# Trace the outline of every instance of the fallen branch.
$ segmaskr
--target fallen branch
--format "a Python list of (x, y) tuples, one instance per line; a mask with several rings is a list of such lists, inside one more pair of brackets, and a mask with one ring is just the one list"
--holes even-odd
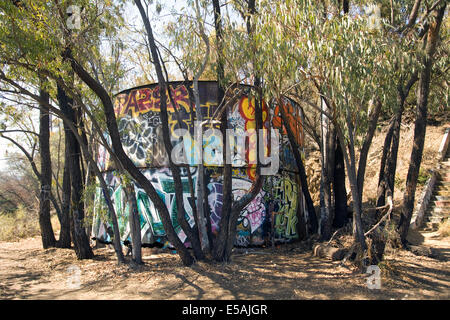
[[(382, 207), (389, 207), (389, 208), (386, 214), (370, 229), (364, 234), (365, 237), (371, 233), (374, 230), (388, 217), (389, 217), (392, 212), (393, 208), (393, 203), (392, 196), (388, 196), (388, 204)], [(380, 208), (382, 208), (381, 206)]]

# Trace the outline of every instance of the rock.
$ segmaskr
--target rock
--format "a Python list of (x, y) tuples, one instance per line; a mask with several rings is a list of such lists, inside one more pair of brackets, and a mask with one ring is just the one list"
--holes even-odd
[(414, 254), (418, 256), (424, 256), (436, 259), (439, 259), (440, 257), (439, 253), (434, 249), (430, 247), (415, 245), (411, 245), (407, 248)]
[(345, 249), (339, 248), (324, 244), (318, 244), (314, 246), (313, 252), (314, 256), (327, 259), (332, 261), (336, 261), (341, 260), (344, 258), (346, 251)]

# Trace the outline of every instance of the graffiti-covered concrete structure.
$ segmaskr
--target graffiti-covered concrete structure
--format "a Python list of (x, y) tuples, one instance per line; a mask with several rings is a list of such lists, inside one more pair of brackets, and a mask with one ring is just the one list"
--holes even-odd
[[(273, 175), (265, 176), (263, 188), (251, 203), (242, 211), (238, 221), (238, 229), (234, 245), (241, 246), (261, 245), (269, 241), (288, 242), (299, 238), (299, 230), (306, 222), (304, 203), (294, 158), (283, 122), (279, 114), (279, 106), (269, 106), (263, 102), (263, 128), (268, 129), (277, 129), (279, 133), (279, 170)], [(159, 85), (153, 84), (123, 91), (115, 97), (115, 110), (124, 149), (132, 160), (152, 183), (169, 210), (175, 230), (182, 241), (186, 243), (186, 236), (177, 222), (174, 184), (168, 164), (168, 157), (164, 148), (159, 110)], [(172, 144), (184, 150), (188, 166), (182, 167), (183, 196), (188, 222), (194, 224), (192, 205), (195, 200), (191, 198), (186, 170), (190, 170), (195, 186), (198, 175), (197, 163), (193, 151), (194, 124), (196, 120), (195, 109), (191, 83), (171, 82), (169, 86), (169, 94), (167, 103)], [(215, 113), (218, 109), (218, 83), (213, 81), (199, 81), (199, 90), (202, 119), (204, 124), (203, 149), (209, 155), (209, 159), (204, 158), (206, 195), (212, 233), (218, 232), (222, 206), (222, 142), (213, 134), (208, 135), (205, 131), (209, 128), (219, 128), (217, 123), (210, 120), (216, 117)], [(232, 157), (233, 177), (232, 181), (233, 197), (237, 199), (249, 190), (255, 175), (255, 166), (252, 162), (252, 155), (248, 146), (255, 143), (256, 136), (239, 140), (247, 129), (255, 128), (255, 99), (250, 96), (250, 87), (241, 86), (235, 89), (234, 99), (228, 109), (228, 127), (235, 130), (234, 152)], [(99, 149), (98, 163), (104, 174), (118, 218), (121, 241), (130, 239), (130, 229), (128, 221), (129, 208), (126, 202), (123, 187), (104, 148)], [(161, 220), (154, 206), (142, 188), (136, 182), (134, 186), (140, 217), (142, 240), (144, 244), (166, 243), (167, 241)], [(95, 212), (92, 231), (95, 238), (109, 242), (111, 229), (102, 190), (98, 188), (95, 201)], [(303, 146), (302, 114), (300, 110), (293, 102), (286, 99), (283, 107), (286, 111), (298, 145)], [(269, 154), (271, 145), (267, 144), (265, 154)], [(189, 134), (179, 135), (183, 131), (177, 129), (186, 129)]]

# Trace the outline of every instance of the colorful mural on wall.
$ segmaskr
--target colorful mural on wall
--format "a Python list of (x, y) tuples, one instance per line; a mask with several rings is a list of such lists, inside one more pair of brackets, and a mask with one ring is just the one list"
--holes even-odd
[[(264, 244), (268, 241), (287, 242), (298, 239), (297, 224), (306, 218), (299, 219), (299, 215), (306, 217), (302, 202), (303, 195), (296, 174), (296, 167), (283, 122), (278, 113), (280, 107), (270, 108), (263, 102), (263, 125), (265, 129), (275, 128), (280, 130), (280, 169), (276, 175), (266, 176), (263, 188), (251, 203), (243, 209), (239, 217), (235, 242), (236, 246), (256, 246)], [(159, 111), (159, 88), (156, 84), (125, 91), (116, 96), (115, 109), (124, 150), (152, 183), (169, 210), (174, 228), (180, 238), (187, 246), (186, 237), (176, 219), (176, 203), (173, 180), (168, 165), (168, 156), (164, 149)], [(247, 93), (242, 94), (228, 113), (228, 127), (234, 129), (234, 137), (232, 141), (232, 163), (233, 169), (232, 190), (234, 199), (238, 199), (247, 192), (255, 178), (255, 165), (256, 155), (249, 146), (256, 145), (256, 135), (245, 137), (245, 131), (256, 128), (255, 119), (255, 100)], [(189, 97), (190, 88), (179, 81), (169, 85), (171, 96), (167, 100), (171, 140), (174, 147), (181, 147), (186, 153), (186, 160), (196, 188), (198, 159), (192, 156), (195, 115), (195, 108)], [(205, 167), (205, 181), (212, 232), (218, 233), (222, 207), (222, 140), (212, 135), (204, 134), (202, 147), (215, 157)], [(106, 180), (118, 218), (121, 240), (125, 241), (130, 239), (130, 229), (128, 221), (129, 207), (125, 200), (124, 190), (109, 159), (108, 152), (101, 147), (97, 160)], [(160, 218), (150, 199), (141, 187), (135, 182), (134, 186), (140, 217), (142, 241), (146, 244), (152, 244), (156, 242), (167, 243), (166, 235)], [(109, 242), (112, 232), (104, 197), (99, 187), (94, 201), (96, 201), (92, 234), (98, 239)], [(218, 84), (213, 81), (200, 81), (199, 90), (203, 120), (210, 120), (217, 109)], [(303, 147), (303, 134), (300, 109), (287, 99), (283, 107), (289, 114), (289, 124), (294, 131), (298, 144)], [(189, 188), (186, 168), (181, 168), (183, 188), (183, 204), (185, 208), (187, 221), (193, 226), (194, 222), (192, 206), (196, 199), (192, 199)], [(270, 147), (267, 134), (264, 134), (265, 156), (270, 155)], [(218, 125), (213, 123), (203, 130), (218, 129)], [(189, 134), (179, 137), (179, 129), (186, 129)]]

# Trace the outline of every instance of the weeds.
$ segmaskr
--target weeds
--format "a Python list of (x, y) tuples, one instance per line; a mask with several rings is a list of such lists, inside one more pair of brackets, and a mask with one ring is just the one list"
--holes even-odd
[(38, 217), (37, 213), (33, 210), (28, 209), (23, 206), (19, 206), (17, 210), (13, 212), (9, 213), (2, 213), (0, 216), (0, 241), (12, 241), (33, 236), (39, 235), (40, 233)]
[(441, 237), (446, 237), (450, 236), (450, 219), (445, 219), (439, 226), (438, 232)]

